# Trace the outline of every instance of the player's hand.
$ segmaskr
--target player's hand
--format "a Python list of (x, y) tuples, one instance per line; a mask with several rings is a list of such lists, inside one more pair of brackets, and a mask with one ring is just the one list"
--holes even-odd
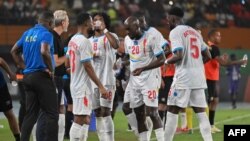
[(248, 60), (243, 60), (242, 58), (242, 65), (246, 65), (248, 62)]
[(225, 55), (224, 53), (221, 57), (224, 61), (228, 61), (229, 59), (229, 55), (225, 53)]
[(12, 72), (9, 74), (9, 77), (10, 81), (17, 81), (16, 74)]
[(102, 98), (107, 99), (108, 97), (108, 92), (103, 86), (99, 88), (99, 92), (100, 92)]
[(46, 69), (45, 72), (47, 72), (52, 79), (54, 79), (54, 72), (52, 72), (48, 69)]
[(131, 73), (135, 76), (139, 76), (143, 70), (143, 68), (138, 68), (136, 69)]

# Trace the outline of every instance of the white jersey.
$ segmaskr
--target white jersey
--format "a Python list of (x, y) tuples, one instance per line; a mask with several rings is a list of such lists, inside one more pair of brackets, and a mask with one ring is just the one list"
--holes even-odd
[[(152, 36), (159, 37), (159, 44), (164, 51), (166, 47), (169, 43), (168, 42), (163, 36), (157, 29), (153, 27), (149, 27), (148, 30), (145, 31), (149, 34), (152, 34)], [(158, 72), (161, 77), (161, 70), (159, 66), (158, 71)], [(161, 85), (161, 80), (158, 85), (159, 85), (160, 88)]]
[(166, 45), (168, 45), (169, 44), (167, 40), (165, 39), (164, 38), (162, 34), (155, 28), (153, 27), (149, 27), (148, 30), (145, 31), (149, 34), (153, 34), (151, 35), (153, 36), (161, 38), (159, 39), (159, 43), (163, 50), (164, 48), (165, 50)]
[[(115, 86), (116, 85), (115, 76), (115, 72), (113, 69), (114, 64), (116, 59), (115, 51), (110, 44), (107, 37), (104, 35), (103, 35), (99, 37), (94, 37), (89, 38), (90, 41), (92, 46), (92, 50), (94, 54), (93, 65), (95, 71), (97, 76), (100, 80), (103, 85), (111, 85)], [(112, 34), (118, 41), (118, 37), (116, 34), (112, 33)], [(96, 88), (97, 86), (94, 84), (92, 85)]]
[(206, 82), (204, 68), (201, 51), (202, 52), (206, 49), (206, 45), (204, 44), (202, 36), (196, 30), (191, 27), (183, 25), (180, 25), (176, 27), (170, 32), (170, 39), (172, 50), (173, 54), (174, 53), (178, 50), (183, 50), (183, 56), (182, 60), (176, 63), (175, 66), (175, 72), (174, 79), (172, 85), (175, 89), (196, 89), (205, 88), (207, 87)]
[(78, 98), (82, 97), (86, 94), (90, 94), (91, 92), (91, 84), (90, 79), (83, 65), (84, 62), (90, 61), (93, 59), (93, 55), (92, 51), (91, 44), (87, 38), (84, 35), (80, 34), (75, 34), (71, 39), (68, 45), (69, 49), (68, 48), (67, 55), (68, 55), (70, 59), (71, 77), (71, 81), (70, 86), (72, 98)]
[[(156, 55), (157, 56), (163, 53), (163, 51), (160, 44), (160, 38), (152, 34), (147, 33), (149, 32), (144, 32), (143, 36), (138, 40), (131, 40), (128, 35), (127, 37), (126, 35), (124, 42), (125, 47), (125, 51), (128, 55), (129, 53), (130, 61), (130, 70), (132, 73), (135, 69), (147, 66), (148, 65), (153, 61), (157, 59)], [(157, 68), (149, 70), (145, 71), (144, 71), (138, 76), (134, 76), (132, 75), (130, 76), (131, 86), (135, 88), (140, 88), (150, 81), (158, 86), (159, 82), (158, 81), (160, 76), (158, 68)], [(155, 81), (151, 79), (156, 79), (157, 81), (156, 83)]]

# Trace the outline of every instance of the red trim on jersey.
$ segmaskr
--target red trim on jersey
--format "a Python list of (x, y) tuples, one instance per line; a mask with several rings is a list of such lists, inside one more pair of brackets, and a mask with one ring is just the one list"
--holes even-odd
[(144, 54), (146, 54), (146, 45), (147, 39), (145, 37), (143, 41), (144, 50)]
[(107, 37), (105, 35), (103, 39), (104, 44), (104, 48), (106, 52), (106, 43), (105, 45)]

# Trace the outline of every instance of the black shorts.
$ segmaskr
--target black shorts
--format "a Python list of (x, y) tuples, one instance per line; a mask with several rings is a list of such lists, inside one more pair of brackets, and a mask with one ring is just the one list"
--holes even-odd
[(12, 104), (12, 100), (10, 94), (8, 90), (7, 84), (3, 85), (5, 86), (0, 87), (0, 112), (4, 112), (8, 111), (13, 108)]
[(72, 97), (71, 98), (70, 84), (70, 79), (63, 79), (63, 88), (66, 99), (67, 100), (67, 104), (71, 104), (72, 106), (73, 102)]
[(208, 103), (210, 103), (213, 99), (218, 97), (217, 89), (215, 88), (218, 86), (216, 86), (218, 82), (219, 81), (211, 80), (207, 80), (207, 85), (208, 89), (207, 87), (208, 97)]
[(173, 80), (173, 76), (166, 76), (168, 77), (164, 77), (162, 78), (165, 84), (165, 87), (164, 88), (160, 88), (159, 90), (159, 94), (158, 99), (160, 104), (167, 104), (167, 100), (169, 91), (171, 87)]

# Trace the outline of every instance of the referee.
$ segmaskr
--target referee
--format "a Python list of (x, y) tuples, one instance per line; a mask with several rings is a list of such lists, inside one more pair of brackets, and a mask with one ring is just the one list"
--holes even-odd
[[(33, 127), (37, 119), (40, 110), (45, 116), (46, 125), (45, 125), (44, 129), (36, 129), (39, 131), (45, 131), (45, 141), (58, 141), (58, 114), (57, 97), (56, 90), (55, 86), (53, 82), (54, 70), (54, 63), (53, 54), (54, 50), (53, 43), (53, 36), (49, 30), (53, 26), (54, 22), (54, 18), (52, 13), (46, 11), (41, 14), (38, 18), (38, 23), (32, 28), (27, 30), (16, 43), (13, 47), (11, 51), (12, 56), (15, 62), (19, 68), (23, 69), (24, 76), (23, 80), (26, 94), (26, 115), (25, 115), (21, 130), (21, 141), (29, 141), (30, 135)], [(23, 59), (20, 53), (22, 53)]]

